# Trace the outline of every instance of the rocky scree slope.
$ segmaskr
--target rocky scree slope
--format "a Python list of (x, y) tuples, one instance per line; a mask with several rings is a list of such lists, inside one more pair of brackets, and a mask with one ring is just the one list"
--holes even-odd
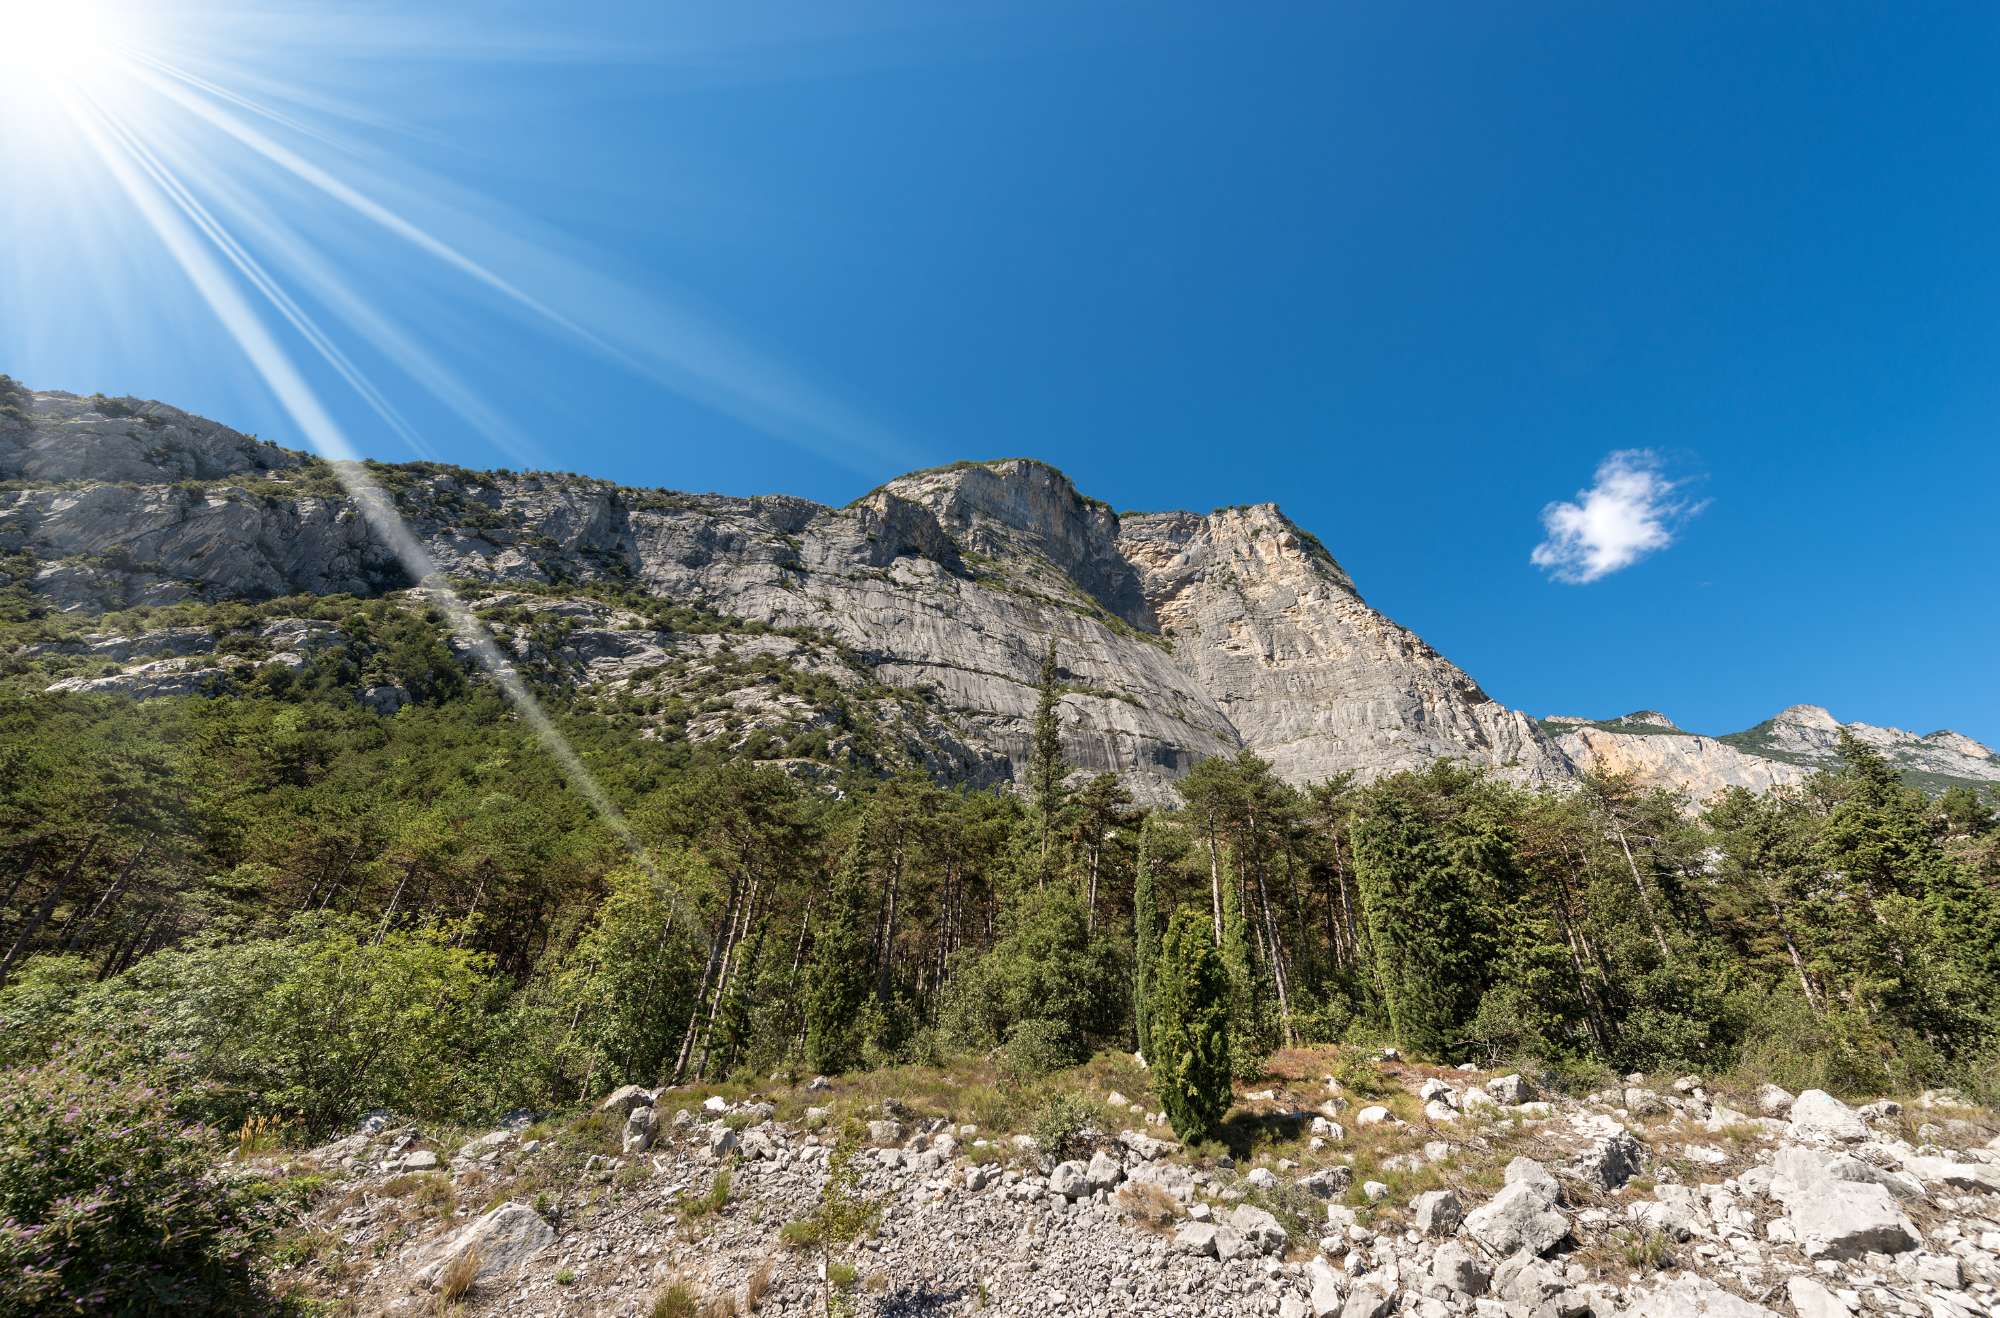
[[(326, 1184), (285, 1247), (283, 1284), (372, 1313), (430, 1313), (453, 1275), (466, 1313), (643, 1315), (671, 1287), (706, 1313), (821, 1314), (831, 1289), (857, 1314), (1277, 1315), (1281, 1318), (1704, 1318), (1848, 1318), (1849, 1314), (1976, 1318), (2000, 1303), (2000, 1123), (1944, 1093), (1853, 1109), (1818, 1090), (1795, 1096), (1771, 1086), (1732, 1105), (1692, 1075), (1654, 1086), (1642, 1075), (1580, 1101), (1539, 1095), (1521, 1076), (1403, 1066), (1389, 1054), (1382, 1085), (1365, 1094), (1301, 1075), (1242, 1097), (1237, 1115), (1254, 1140), (1245, 1159), (1191, 1155), (1167, 1137), (1158, 1114), (1102, 1087), (1072, 1147), (1045, 1153), (1031, 1136), (986, 1130), (946, 1100), (880, 1098), (877, 1078), (715, 1093), (622, 1087), (580, 1117), (533, 1119), (468, 1138), (371, 1119), (357, 1134), (297, 1157), (246, 1159), (240, 1175), (325, 1177)], [(819, 1209), (836, 1147), (851, 1161), (859, 1238), (830, 1245), (831, 1285), (818, 1249), (787, 1227)]]
[[(1166, 800), (1170, 782), (1204, 756), (1253, 749), (1297, 783), (1352, 769), (1368, 777), (1454, 755), (1535, 784), (1566, 780), (1572, 767), (1533, 720), (1501, 706), (1420, 639), (1368, 607), (1332, 556), (1273, 506), (1119, 517), (1039, 461), (965, 463), (897, 479), (840, 509), (785, 496), (742, 498), (630, 489), (580, 477), (370, 464), (417, 538), (449, 576), (471, 585), (541, 677), (641, 713), (694, 692), (711, 723), (688, 731), (777, 757), (851, 738), (858, 705), (882, 756), (952, 780), (989, 786), (1023, 775), (1042, 651), (1053, 640), (1063, 672), (1063, 749), (1075, 767), (1119, 772), (1143, 801)], [(7, 382), (0, 405), (0, 551), (13, 556), (25, 589), (73, 617), (143, 605), (395, 593), (415, 586), (371, 532), (327, 463), (258, 441), (160, 403), (29, 391)], [(74, 632), (30, 658), (91, 660), (59, 679), (74, 689), (146, 695), (229, 689), (252, 665), (195, 649), (193, 637)], [(271, 617), (254, 662), (303, 663), (297, 618)], [(644, 601), (700, 610), (701, 628), (660, 622)], [(773, 670), (797, 668), (788, 702), (769, 698)], [(732, 686), (725, 670), (762, 657), (756, 681)], [(386, 689), (366, 697), (390, 710), (400, 697)]]

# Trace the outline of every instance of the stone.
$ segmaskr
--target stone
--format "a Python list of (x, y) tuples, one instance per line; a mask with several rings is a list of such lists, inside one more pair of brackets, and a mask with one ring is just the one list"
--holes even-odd
[(1216, 1226), (1213, 1244), (1215, 1255), (1219, 1260), (1224, 1262), (1256, 1252), (1255, 1247), (1239, 1232), (1225, 1224)]
[(1439, 1078), (1433, 1077), (1425, 1080), (1418, 1090), (1418, 1098), (1423, 1101), (1442, 1100), (1449, 1101), (1454, 1092), (1449, 1084)]
[(730, 1105), (727, 1099), (720, 1095), (710, 1095), (702, 1104), (703, 1109), (710, 1113), (719, 1115), (729, 1111)]
[(1072, 1200), (1089, 1193), (1090, 1187), (1087, 1165), (1082, 1162), (1073, 1160), (1057, 1164), (1049, 1173), (1049, 1186), (1052, 1192)]
[(1183, 1224), (1175, 1233), (1173, 1246), (1183, 1252), (1212, 1258), (1217, 1256), (1215, 1240), (1218, 1233), (1218, 1227), (1212, 1223), (1195, 1221)]
[(1950, 1159), (1931, 1156), (1915, 1156), (1905, 1160), (1904, 1165), (1908, 1173), (1926, 1184), (1937, 1184), (1958, 1190), (2000, 1192), (2000, 1167), (1954, 1161)]
[(1798, 1318), (1850, 1318), (1850, 1311), (1835, 1295), (1816, 1279), (1803, 1275), (1795, 1275), (1787, 1279), (1787, 1293)]
[(1486, 1092), (1500, 1104), (1506, 1106), (1516, 1106), (1533, 1100), (1536, 1096), (1533, 1087), (1517, 1072), (1489, 1080), (1485, 1085)]
[(1151, 1161), (1166, 1157), (1179, 1150), (1180, 1146), (1173, 1141), (1154, 1137), (1138, 1131), (1127, 1130), (1120, 1133), (1117, 1139), (1122, 1146), (1144, 1160)]
[(1308, 1263), (1307, 1274), (1309, 1285), (1309, 1308), (1314, 1318), (1336, 1318), (1343, 1305), (1346, 1282), (1345, 1274), (1336, 1269), (1323, 1258), (1316, 1257)]
[(1340, 1318), (1387, 1318), (1395, 1310), (1395, 1301), (1376, 1282), (1366, 1281), (1356, 1286), (1347, 1297), (1340, 1311)]
[(1389, 1187), (1384, 1183), (1373, 1180), (1363, 1182), (1363, 1195), (1371, 1203), (1378, 1203), (1387, 1198), (1390, 1192)]
[(1700, 1276), (1684, 1274), (1665, 1286), (1638, 1297), (1626, 1312), (1626, 1318), (1781, 1318), (1774, 1310), (1741, 1297)]
[(1277, 1176), (1268, 1168), (1258, 1167), (1250, 1170), (1245, 1177), (1246, 1182), (1254, 1188), (1266, 1191), (1275, 1189), (1277, 1184)]
[(1093, 1190), (1111, 1190), (1125, 1180), (1125, 1171), (1121, 1162), (1104, 1150), (1099, 1150), (1092, 1154), (1085, 1172), (1089, 1188)]
[(1757, 1093), (1758, 1110), (1765, 1116), (1782, 1118), (1788, 1116), (1795, 1100), (1794, 1095), (1777, 1085), (1767, 1083), (1761, 1085)]
[(555, 1240), (555, 1230), (530, 1207), (519, 1203), (508, 1203), (489, 1211), (423, 1253), (417, 1273), (423, 1283), (434, 1285), (459, 1257), (471, 1252), (477, 1259), (473, 1285), (489, 1285), (510, 1278)]
[(1459, 1115), (1456, 1109), (1441, 1100), (1432, 1100), (1425, 1105), (1424, 1111), (1427, 1118), (1434, 1122), (1448, 1123), (1457, 1121)]
[(1475, 1087), (1466, 1089), (1461, 1096), (1461, 1107), (1468, 1112), (1477, 1109), (1492, 1109), (1499, 1106), (1499, 1101), (1485, 1089)]
[(625, 1116), (635, 1108), (651, 1108), (653, 1095), (633, 1084), (620, 1084), (600, 1106), (604, 1112), (615, 1112), (620, 1116)]
[(1568, 1216), (1555, 1207), (1554, 1183), (1545, 1170), (1534, 1164), (1543, 1178), (1526, 1177), (1512, 1181), (1485, 1204), (1464, 1216), (1464, 1230), (1496, 1256), (1507, 1256), (1523, 1249), (1540, 1256), (1569, 1234)]
[(1419, 1194), (1413, 1204), (1413, 1220), (1417, 1230), (1427, 1235), (1447, 1236), (1456, 1230), (1464, 1216), (1463, 1206), (1455, 1194), (1447, 1190), (1436, 1190)]
[(1853, 1258), (1869, 1252), (1896, 1254), (1915, 1248), (1921, 1238), (1886, 1188), (1875, 1184), (1824, 1180), (1808, 1193), (1795, 1196), (1788, 1205), (1789, 1222), (1802, 1249), (1809, 1258)]
[(1360, 1127), (1365, 1127), (1394, 1122), (1395, 1119), (1387, 1107), (1379, 1105), (1370, 1105), (1355, 1112), (1355, 1124)]
[(1230, 1229), (1240, 1234), (1253, 1250), (1263, 1254), (1282, 1254), (1288, 1243), (1289, 1235), (1273, 1214), (1263, 1209), (1248, 1205), (1238, 1205), (1227, 1214), (1223, 1223)]
[(1790, 1124), (1792, 1133), (1796, 1138), (1834, 1140), (1848, 1142), (1866, 1139), (1868, 1135), (1866, 1123), (1854, 1110), (1824, 1091), (1815, 1089), (1805, 1091), (1796, 1098), (1790, 1109)]
[(1615, 1127), (1596, 1138), (1573, 1166), (1576, 1175), (1605, 1189), (1617, 1189), (1643, 1170), (1647, 1157), (1647, 1149), (1631, 1132), (1620, 1127)]
[(1446, 1241), (1432, 1257), (1430, 1271), (1432, 1280), (1457, 1295), (1475, 1297), (1485, 1294), (1492, 1272), (1485, 1261), (1456, 1241)]
[(633, 1108), (627, 1117), (621, 1140), (622, 1151), (627, 1154), (642, 1153), (651, 1148), (655, 1140), (659, 1121), (656, 1108), (650, 1105)]
[(737, 1150), (739, 1140), (736, 1132), (725, 1126), (718, 1126), (711, 1131), (708, 1138), (708, 1147), (710, 1158), (721, 1160)]
[(1623, 1106), (1634, 1116), (1640, 1117), (1664, 1115), (1671, 1110), (1664, 1099), (1656, 1092), (1648, 1088), (1633, 1086), (1623, 1090)]
[(463, 1145), (457, 1155), (460, 1160), (477, 1161), (495, 1156), (505, 1147), (515, 1142), (518, 1137), (512, 1130), (495, 1130), (472, 1140)]
[(424, 1149), (412, 1150), (404, 1155), (398, 1164), (398, 1170), (405, 1173), (436, 1171), (440, 1166), (440, 1159), (434, 1151)]
[(867, 1122), (868, 1141), (872, 1144), (881, 1145), (900, 1144), (904, 1137), (904, 1129), (900, 1122), (886, 1119), (877, 1119)]

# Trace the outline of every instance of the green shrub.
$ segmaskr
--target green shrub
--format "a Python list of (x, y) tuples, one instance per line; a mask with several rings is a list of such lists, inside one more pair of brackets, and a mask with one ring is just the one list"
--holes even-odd
[(1086, 1145), (1085, 1134), (1094, 1125), (1096, 1114), (1089, 1104), (1071, 1093), (1050, 1093), (1038, 1103), (1030, 1118), (1029, 1131), (1041, 1152), (1052, 1161), (1063, 1161), (1082, 1151)]
[(1028, 1019), (1016, 1023), (1009, 1032), (999, 1059), (1004, 1072), (1018, 1078), (1043, 1076), (1079, 1062), (1074, 1038), (1069, 1030), (1058, 1022), (1042, 1019)]
[(130, 1059), (99, 1057), (90, 1065), (73, 1053), (11, 1071), (0, 1082), (0, 1313), (264, 1312), (251, 1264), (265, 1227), (247, 1189), (217, 1177), (215, 1167), (227, 1144), (215, 1131), (181, 1121), (155, 1086), (106, 1074), (111, 1063)]

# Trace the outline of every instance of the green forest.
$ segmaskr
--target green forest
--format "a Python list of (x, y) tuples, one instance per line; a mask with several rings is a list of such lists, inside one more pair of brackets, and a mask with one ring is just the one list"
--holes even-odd
[(1991, 802), (1961, 789), (1927, 800), (1859, 744), (1800, 792), (1724, 796), (1697, 817), (1671, 797), (1598, 780), (1571, 794), (1530, 793), (1446, 762), (1363, 786), (1344, 779), (1293, 789), (1251, 755), (1205, 761), (1179, 783), (1180, 808), (1140, 811), (1114, 778), (1074, 775), (1061, 758), (1054, 677), (1045, 691), (1026, 793), (971, 792), (855, 770), (821, 783), (573, 714), (561, 726), (632, 825), (634, 848), (572, 792), (533, 737), (419, 628), (388, 647), (420, 702), (387, 719), (357, 707), (337, 670), (279, 693), (224, 699), (15, 698), (0, 708), (0, 834), (5, 846), (0, 1047), (15, 1066), (90, 1042), (199, 1085), (211, 1121), (274, 1115), (326, 1132), (375, 1107), (466, 1118), (574, 1100), (616, 1083), (836, 1071), (984, 1052), (1029, 1075), (1151, 1041), (1162, 941), (1176, 912), (1196, 912), (1222, 963), (1230, 1068), (1247, 1077), (1278, 1047), (1341, 1040), (1388, 1042), (1439, 1061), (1515, 1059), (1551, 1076), (1679, 1067), (1756, 1067), (1790, 1083), (1869, 1093), (1945, 1081), (1990, 1093), (2000, 1027), (2000, 843)]
[[(433, 619), (378, 600), (338, 605), (349, 641), (231, 697), (127, 698), (22, 691), (0, 695), (0, 1137), (0, 1257), (31, 1295), (90, 1296), (167, 1237), (187, 1244), (190, 1260), (157, 1274), (209, 1296), (240, 1282), (260, 1212), (228, 1196), (186, 1191), (217, 1142), (274, 1129), (301, 1143), (344, 1129), (371, 1110), (465, 1125), (583, 1102), (612, 1088), (975, 1062), (1022, 1086), (1114, 1048), (1148, 1056), (1158, 1099), (1183, 1138), (1205, 1139), (1277, 1049), (1330, 1042), (1389, 1045), (1437, 1062), (1503, 1063), (1575, 1091), (1615, 1071), (1698, 1069), (1862, 1095), (1947, 1083), (1991, 1101), (2000, 1082), (2000, 838), (1993, 802), (1963, 788), (1926, 798), (1860, 743), (1801, 790), (1724, 796), (1696, 815), (1678, 798), (1609, 780), (1538, 794), (1449, 762), (1363, 784), (1344, 778), (1296, 789), (1251, 754), (1205, 760), (1177, 784), (1177, 808), (1140, 810), (1115, 778), (1074, 773), (1061, 753), (1059, 660), (1046, 658), (1024, 792), (956, 790), (855, 760), (804, 776), (643, 729), (547, 690), (558, 726), (624, 818), (595, 812), (489, 686), (458, 666)], [(356, 704), (357, 681), (401, 683), (415, 701), (387, 718)]]

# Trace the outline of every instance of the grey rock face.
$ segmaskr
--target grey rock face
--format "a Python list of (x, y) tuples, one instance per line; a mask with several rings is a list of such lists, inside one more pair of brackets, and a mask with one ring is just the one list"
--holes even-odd
[(470, 1253), (476, 1258), (474, 1285), (488, 1285), (513, 1276), (555, 1239), (554, 1229), (526, 1204), (510, 1203), (491, 1210), (433, 1248), (421, 1264), (418, 1276), (425, 1282), (433, 1285), (460, 1256)]
[(1688, 1275), (1644, 1296), (1626, 1312), (1630, 1318), (1780, 1318), (1774, 1310), (1740, 1297), (1701, 1277)]
[(1906, 772), (1976, 784), (2000, 781), (2000, 756), (1974, 739), (1946, 730), (1923, 735), (1858, 722), (1843, 724), (1820, 706), (1793, 705), (1761, 724), (1725, 740), (1683, 732), (1667, 722), (1652, 723), (1638, 715), (1595, 723), (1574, 719), (1548, 719), (1560, 728), (1554, 742), (1577, 768), (1605, 773), (1633, 775), (1642, 785), (1679, 788), (1697, 803), (1738, 785), (1756, 792), (1800, 783), (1814, 771), (1837, 762), (1839, 733), (1844, 729)]
[[(1061, 706), (1065, 755), (1082, 771), (1117, 771), (1143, 801), (1170, 801), (1172, 781), (1205, 756), (1251, 748), (1297, 783), (1352, 769), (1367, 778), (1448, 755), (1495, 767), (1525, 782), (1562, 781), (1570, 767), (1532, 721), (1491, 701), (1463, 672), (1361, 601), (1345, 571), (1273, 506), (1118, 517), (1043, 463), (969, 463), (898, 479), (842, 510), (788, 497), (731, 498), (629, 490), (582, 478), (404, 469), (387, 474), (401, 518), (444, 574), (498, 584), (612, 580), (771, 628), (810, 629), (845, 649), (864, 679), (922, 697), (924, 714), (902, 713), (911, 760), (937, 777), (989, 787), (1024, 773), (1041, 651), (1054, 640), (1068, 689)], [(379, 594), (411, 584), (327, 466), (154, 403), (102, 404), (58, 394), (31, 394), (28, 423), (0, 428), (0, 477), (40, 484), (0, 496), (0, 550), (24, 549), (43, 563), (37, 587), (67, 608), (325, 593)], [(554, 659), (580, 684), (619, 683), (660, 658), (661, 644), (612, 624)], [(146, 674), (112, 688), (143, 696), (209, 688), (226, 675)], [(391, 713), (394, 691), (368, 692), (367, 705)]]
[(1792, 1132), (1798, 1137), (1850, 1141), (1864, 1140), (1868, 1133), (1866, 1123), (1854, 1110), (1825, 1092), (1814, 1089), (1800, 1094), (1789, 1109)]
[(1533, 1256), (1545, 1253), (1568, 1234), (1569, 1218), (1555, 1206), (1557, 1185), (1544, 1168), (1528, 1159), (1516, 1159), (1507, 1171), (1508, 1183), (1490, 1201), (1465, 1216), (1464, 1230), (1496, 1257), (1507, 1257), (1523, 1250)]
[(1846, 1258), (1869, 1252), (1896, 1254), (1915, 1248), (1921, 1239), (1886, 1187), (1877, 1184), (1827, 1180), (1813, 1187), (1810, 1193), (1795, 1196), (1789, 1206), (1791, 1225), (1806, 1256)]

